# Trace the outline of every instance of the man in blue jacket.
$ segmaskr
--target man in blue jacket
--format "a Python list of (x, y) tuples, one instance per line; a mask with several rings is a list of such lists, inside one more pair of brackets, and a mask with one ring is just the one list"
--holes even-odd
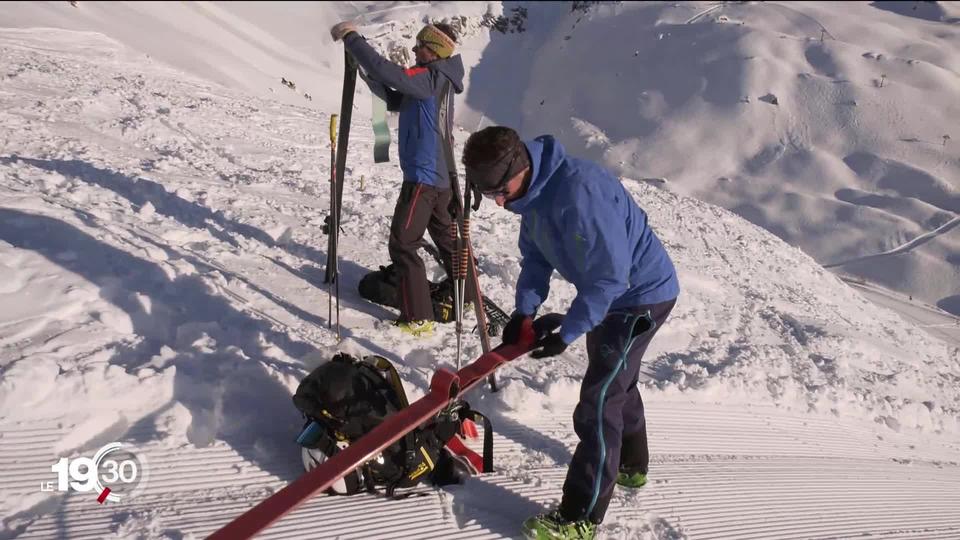
[(449, 114), (447, 118), (448, 133), (452, 133), (453, 109), (453, 94), (463, 92), (464, 67), (460, 55), (453, 55), (456, 37), (452, 28), (444, 23), (428, 25), (419, 32), (413, 50), (416, 56), (416, 66), (407, 69), (391, 62), (376, 52), (357, 31), (352, 22), (340, 22), (330, 30), (334, 41), (341, 40), (362, 69), (361, 73), (371, 90), (386, 101), (389, 110), (399, 111), (399, 156), (403, 182), (394, 212), (388, 246), (391, 259), (397, 272), (400, 297), (400, 317), (397, 322), (400, 329), (416, 336), (430, 335), (434, 327), (434, 312), (424, 264), (418, 253), (418, 248), (427, 229), (436, 245), (448, 275), (452, 275), (451, 263), (454, 244), (450, 234), (451, 217), (448, 210), (452, 195), (447, 164), (444, 157), (439, 119), (439, 105), (444, 91), (448, 92)]
[(637, 385), (642, 356), (656, 331), (661, 327), (674, 306), (679, 293), (678, 279), (672, 261), (648, 222), (648, 218), (615, 176), (595, 163), (567, 156), (561, 144), (548, 134), (524, 143), (511, 128), (494, 126), (473, 134), (467, 141), (463, 157), (468, 181), (500, 206), (521, 215), (519, 246), (522, 259), (516, 290), (516, 310), (504, 333), (504, 342), (516, 342), (522, 333), (541, 326), (532, 320), (547, 297), (553, 270), (576, 287), (576, 296), (558, 328), (542, 337), (531, 356), (538, 359), (558, 355), (585, 333), (588, 362), (574, 416), (574, 428), (580, 440), (570, 464), (564, 485), (562, 501), (558, 510), (528, 519), (523, 525), (524, 533), (533, 538), (592, 538), (607, 509), (615, 484), (636, 489), (645, 484), (649, 458), (643, 404)]

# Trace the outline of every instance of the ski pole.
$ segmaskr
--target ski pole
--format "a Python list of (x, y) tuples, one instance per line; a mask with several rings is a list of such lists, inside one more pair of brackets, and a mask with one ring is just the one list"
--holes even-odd
[[(465, 236), (461, 230), (458, 240), (458, 252), (459, 262), (458, 269), (459, 275), (456, 284), (458, 291), (457, 304), (456, 308), (459, 314), (458, 322), (461, 327), (464, 315), (464, 311), (466, 288), (467, 266), (467, 259), (469, 255), (469, 239)], [(460, 354), (458, 349), (458, 369), (459, 367)]]
[[(329, 132), (331, 151), (331, 216), (330, 223), (331, 227), (330, 234), (337, 234), (339, 225), (337, 222), (337, 206), (336, 155), (337, 113), (330, 116)], [(338, 256), (333, 262), (334, 268), (333, 279), (329, 282), (328, 293), (328, 328), (331, 327), (333, 320), (333, 303), (334, 289), (336, 290), (337, 302), (337, 330), (338, 342), (340, 338), (339, 313)]]
[[(484, 301), (479, 283), (478, 271), (475, 263), (470, 234), (470, 212), (472, 208), (472, 202), (471, 197), (473, 192), (471, 183), (465, 179), (464, 186), (464, 203), (462, 208), (463, 216), (463, 232), (465, 248), (464, 275), (464, 288), (469, 280), (475, 294), (475, 303), (478, 325), (482, 325), (480, 336), (482, 349), (486, 352), (490, 350), (489, 335), (487, 329), (487, 322), (484, 310)], [(491, 392), (495, 393), (499, 390), (495, 374), (491, 372), (487, 379)]]
[[(457, 230), (451, 235), (456, 242), (456, 251), (452, 256), (458, 260), (456, 272), (453, 277), (454, 283), (454, 298), (458, 329), (457, 358), (457, 365), (460, 366), (462, 317), (468, 282), (473, 299), (474, 309), (477, 319), (482, 350), (486, 353), (491, 350), (483, 300), (469, 236), (470, 184), (466, 182), (466, 188), (461, 196), (453, 147), (451, 98), (452, 94), (449, 81), (446, 81), (441, 99), (438, 115), (443, 142), (443, 155), (446, 163), (453, 192), (454, 208), (453, 223)], [(496, 378), (490, 377), (488, 381), (493, 392), (497, 391)]]
[(456, 221), (452, 221), (450, 228), (450, 235), (455, 247), (451, 262), (452, 279), (454, 303), (453, 305), (457, 340), (456, 357), (456, 361), (457, 369), (460, 370), (461, 360), (462, 334), (462, 306), (460, 291), (460, 253), (462, 246), (458, 228)]

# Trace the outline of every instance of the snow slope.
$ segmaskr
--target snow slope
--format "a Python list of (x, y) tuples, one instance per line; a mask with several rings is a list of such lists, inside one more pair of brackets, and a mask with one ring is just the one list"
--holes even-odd
[[(362, 122), (354, 127), (344, 204), (341, 321), (346, 339), (339, 345), (329, 325), (327, 288), (322, 283), (326, 238), (319, 232), (328, 206), (329, 151), (326, 113), (190, 74), (98, 32), (5, 28), (0, 31), (0, 299), (0, 538), (100, 537), (151, 538), (203, 537), (299, 474), (294, 438), (300, 422), (289, 398), (301, 377), (336, 350), (382, 354), (397, 364), (411, 398), (422, 394), (435, 367), (455, 362), (452, 327), (427, 340), (409, 341), (388, 324), (394, 313), (359, 299), (355, 286), (365, 272), (387, 262), (386, 237), (398, 182), (396, 165), (371, 162), (372, 132)], [(678, 307), (648, 353), (644, 385), (654, 457), (653, 483), (636, 493), (618, 492), (601, 533), (606, 538), (808, 538), (860, 536), (948, 538), (960, 535), (960, 348), (948, 333), (935, 337), (913, 322), (868, 301), (809, 256), (729, 211), (627, 176), (623, 181), (644, 208), (677, 264), (683, 290)], [(503, 391), (470, 395), (471, 404), (492, 416), (498, 447), (497, 473), (399, 502), (372, 497), (316, 498), (268, 531), (270, 537), (494, 538), (515, 536), (522, 519), (556, 502), (575, 440), (569, 421), (584, 363), (582, 340), (559, 359), (518, 361), (502, 370)], [(113, 439), (133, 444), (150, 460), (150, 481), (142, 496), (127, 503), (96, 505), (91, 494), (56, 494), (37, 490), (58, 457), (88, 455)], [(508, 309), (519, 268), (516, 217), (484, 203), (473, 223), (486, 294)], [(547, 310), (563, 311), (576, 291), (555, 280)], [(336, 101), (340, 84), (333, 78), (323, 99)], [(467, 336), (467, 358), (479, 354), (477, 339)]]
[[(960, 7), (954, 2), (683, 2), (607, 3), (557, 18), (555, 5), (530, 5), (526, 34), (493, 34), (479, 64), (473, 68), (467, 102), (498, 122), (516, 126), (528, 136), (554, 132), (573, 151), (598, 159), (626, 176), (666, 179), (669, 189), (725, 207), (807, 252), (820, 262), (960, 314), (960, 235), (949, 224), (960, 211), (960, 166), (956, 130), (960, 122)], [(920, 246), (909, 242), (925, 235), (934, 235)]]
[[(468, 130), (495, 123), (512, 124), (528, 136), (554, 132), (574, 151), (600, 160), (626, 177), (666, 179), (671, 190), (725, 207), (805, 251), (821, 263), (960, 315), (960, 246), (953, 226), (960, 198), (960, 161), (954, 125), (960, 123), (958, 69), (960, 7), (954, 2), (683, 2), (586, 2), (571, 10), (571, 4), (515, 2), (451, 2), (235, 3), (106, 3), (20, 2), (0, 14), (0, 26), (25, 27), (47, 26), (104, 33), (151, 58), (210, 80), (271, 100), (321, 111), (336, 110), (338, 93), (330, 90), (343, 62), (326, 29), (335, 21), (353, 18), (376, 45), (402, 62), (413, 61), (409, 43), (424, 20), (446, 20), (461, 30), (467, 89), (456, 118)], [(281, 84), (281, 78), (296, 82), (295, 91)]]
[[(123, 44), (144, 60), (151, 59), (210, 81), (274, 101), (322, 111), (336, 110), (339, 105), (339, 90), (329, 86), (338, 83), (342, 69), (342, 49), (334, 46), (329, 34), (329, 27), (339, 20), (354, 19), (363, 26), (366, 35), (386, 49), (410, 49), (410, 37), (418, 31), (423, 17), (440, 18), (456, 15), (478, 20), (488, 9), (498, 13), (498, 7), (484, 2), (458, 2), (434, 6), (425, 3), (381, 2), (301, 2), (279, 1), (268, 4), (257, 2), (80, 2), (75, 8), (64, 2), (13, 2), (0, 15), (0, 27), (27, 28), (39, 26), (102, 33)], [(295, 82), (295, 90), (284, 86), (282, 79)], [(466, 53), (465, 58), (471, 66), (476, 61)], [(468, 39), (476, 33), (467, 30)]]

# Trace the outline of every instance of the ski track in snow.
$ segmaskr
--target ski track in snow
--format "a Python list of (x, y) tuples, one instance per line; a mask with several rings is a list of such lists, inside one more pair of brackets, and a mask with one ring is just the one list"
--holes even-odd
[(876, 304), (895, 310), (906, 320), (948, 343), (960, 343), (960, 319), (933, 306), (919, 304), (900, 294), (871, 284), (863, 283), (855, 278), (843, 277), (844, 281), (859, 291)]
[[(423, 394), (435, 367), (452, 364), (455, 335), (447, 328), (429, 340), (410, 342), (389, 326), (392, 311), (365, 303), (354, 291), (363, 273), (387, 262), (386, 237), (398, 182), (396, 164), (374, 165), (369, 155), (371, 129), (355, 114), (344, 201), (341, 321), (346, 339), (339, 347), (329, 325), (327, 288), (322, 282), (329, 151), (325, 116), (238, 94), (128, 56), (114, 43), (92, 33), (3, 30), (0, 35), (4, 81), (0, 89), (0, 246), (6, 279), (0, 293), (22, 312), (3, 314), (0, 337), (0, 435), (0, 538), (203, 537), (297, 476), (301, 468), (293, 439), (300, 422), (289, 398), (300, 377), (337, 349), (382, 354), (397, 363), (412, 400)], [(601, 534), (609, 538), (840, 538), (857, 536), (947, 538), (960, 536), (959, 360), (957, 350), (869, 303), (798, 250), (723, 210), (625, 179), (678, 264), (683, 292), (678, 308), (647, 354), (645, 391), (654, 464), (649, 485), (635, 493), (617, 492)], [(517, 361), (500, 371), (505, 387), (496, 395), (475, 391), (469, 401), (494, 419), (498, 471), (447, 490), (420, 489), (422, 495), (395, 502), (371, 496), (316, 497), (266, 531), (266, 538), (494, 538), (515, 536), (521, 520), (557, 502), (575, 439), (570, 422), (584, 351), (582, 340), (560, 359)], [(150, 459), (150, 484), (141, 498), (118, 505), (97, 505), (91, 494), (59, 496), (37, 493), (58, 456), (84, 456), (113, 439), (131, 442)], [(515, 217), (484, 204), (473, 223), (484, 290), (507, 309), (519, 267)], [(565, 309), (575, 291), (555, 279), (545, 311)], [(480, 353), (476, 338), (466, 337), (466, 359)]]
[(852, 259), (825, 265), (824, 268), (831, 268), (843, 266), (855, 263), (859, 263), (879, 258), (892, 256), (906, 252), (916, 248), (929, 241), (948, 232), (960, 224), (960, 216), (958, 216), (932, 231), (922, 234), (899, 246), (881, 253), (859, 257)]
[[(652, 452), (651, 483), (637, 491), (617, 490), (604, 531), (606, 537), (709, 538), (843, 538), (867, 534), (888, 538), (951, 538), (960, 533), (960, 493), (951, 488), (960, 480), (960, 463), (955, 461), (960, 441), (923, 441), (824, 416), (799, 417), (768, 406), (746, 407), (704, 406), (682, 401), (664, 400), (649, 404)], [(324, 533), (310, 537), (367, 538), (419, 538), (438, 535), (448, 538), (494, 538), (514, 535), (515, 525), (527, 515), (555, 503), (566, 469), (556, 462), (568, 459), (576, 442), (567, 425), (572, 409), (550, 413), (524, 425), (501, 421), (495, 426), (496, 472), (444, 491), (422, 488), (408, 499), (393, 502), (376, 496), (330, 497), (319, 495), (266, 531), (262, 538), (296, 538), (320, 522)], [(219, 443), (207, 448), (186, 450), (140, 447), (150, 458), (149, 496), (124, 506), (122, 512), (92, 503), (92, 496), (72, 495), (50, 502), (57, 510), (30, 523), (18, 538), (43, 538), (62, 533), (71, 538), (99, 538), (105, 530), (121, 530), (126, 520), (143, 516), (155, 532), (207, 535), (284, 483), (281, 479), (245, 461), (234, 448)], [(14, 471), (46, 466), (53, 457), (44, 451), (64, 434), (53, 424), (3, 427), (5, 433), (15, 432), (0, 455), (0, 487), (18, 496), (36, 476)], [(299, 468), (293, 460), (282, 474), (294, 478)], [(530, 457), (530, 448), (539, 448), (543, 455)]]

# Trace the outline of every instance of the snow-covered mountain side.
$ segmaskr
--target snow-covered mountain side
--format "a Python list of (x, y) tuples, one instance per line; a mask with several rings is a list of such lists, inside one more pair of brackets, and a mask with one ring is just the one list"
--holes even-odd
[(153, 58), (206, 79), (276, 101), (328, 112), (336, 110), (341, 55), (326, 31), (337, 20), (354, 19), (368, 38), (398, 62), (412, 63), (411, 40), (424, 21), (444, 20), (460, 30), (468, 87), (456, 119), (468, 131), (494, 123), (516, 126), (526, 137), (552, 132), (574, 151), (600, 160), (627, 177), (664, 179), (671, 190), (722, 206), (769, 230), (832, 269), (906, 294), (960, 315), (960, 242), (957, 238), (960, 162), (953, 126), (960, 124), (958, 69), (960, 7), (951, 2), (645, 2), (502, 3), (496, 2), (388, 3), (117, 3), (23, 3), (7, 8), (0, 25), (18, 27), (46, 26), (101, 32)]
[(822, 264), (918, 298), (960, 315), (960, 152), (956, 130), (960, 120), (960, 8), (954, 2), (693, 2), (685, 3), (600, 3), (585, 13), (571, 13), (554, 22), (555, 8), (530, 5), (526, 34), (491, 34), (491, 42), (471, 74), (472, 89), (466, 101), (498, 122), (520, 126), (526, 134), (557, 133), (572, 150), (599, 159), (626, 176), (665, 179), (671, 189), (727, 208), (809, 253)]
[[(450, 325), (430, 339), (412, 340), (391, 326), (395, 313), (360, 299), (355, 287), (365, 273), (387, 263), (387, 233), (400, 181), (396, 163), (374, 164), (365, 93), (358, 98), (348, 162), (341, 250), (341, 344), (330, 327), (329, 288), (322, 283), (327, 239), (321, 231), (329, 205), (330, 150), (326, 127), (340, 97), (338, 48), (326, 43), (328, 71), (317, 69), (311, 100), (250, 88), (188, 69), (192, 42), (168, 49), (166, 59), (104, 31), (55, 29), (0, 27), (0, 441), (0, 538), (95, 537), (186, 537), (206, 535), (299, 474), (299, 455), (293, 440), (301, 421), (289, 398), (304, 374), (338, 350), (383, 355), (396, 363), (412, 400), (424, 393), (435, 367), (453, 365), (456, 337)], [(715, 18), (751, 8), (771, 19), (793, 5), (701, 5), (596, 6), (584, 14), (529, 5), (525, 17), (513, 19), (515, 5), (478, 5), (465, 21), (464, 54), (476, 58), (459, 115), (458, 156), (469, 131), (512, 110), (526, 136), (553, 129), (573, 153), (610, 161), (628, 147), (640, 157), (618, 169), (678, 267), (682, 291), (678, 305), (647, 354), (642, 392), (650, 417), (655, 480), (639, 494), (618, 493), (601, 536), (629, 538), (801, 538), (872, 534), (905, 537), (949, 537), (960, 532), (955, 484), (960, 475), (960, 355), (957, 342), (937, 338), (914, 322), (872, 302), (818, 263), (822, 256), (799, 241), (804, 251), (710, 200), (707, 179), (725, 162), (730, 186), (750, 183), (754, 190), (711, 190), (717, 198), (737, 195), (789, 221), (770, 189), (792, 190), (781, 169), (798, 159), (787, 149), (748, 178), (732, 156), (776, 131), (757, 119), (755, 135), (728, 115), (783, 115), (799, 96), (787, 90), (804, 78), (770, 89), (779, 102), (726, 103), (722, 80), (679, 99), (665, 63), (647, 83), (663, 85), (650, 132), (620, 137), (611, 126), (627, 124), (625, 109), (599, 110), (605, 84), (588, 70), (588, 48), (571, 45), (589, 30), (599, 49), (616, 35), (648, 39), (623, 21), (693, 21), (667, 30), (711, 51), (733, 35), (738, 46), (783, 43), (785, 59), (805, 47), (847, 47), (831, 40), (790, 40), (810, 19), (798, 16), (760, 30)], [(471, 393), (470, 403), (493, 417), (499, 452), (497, 474), (399, 503), (369, 497), (319, 498), (269, 531), (279, 537), (370, 537), (370, 519), (381, 537), (511, 537), (524, 517), (556, 502), (575, 437), (568, 422), (586, 361), (583, 339), (555, 359), (515, 361), (500, 371), (502, 391)], [(119, 505), (96, 505), (90, 495), (38, 491), (58, 457), (87, 455), (114, 439), (137, 445), (155, 469), (142, 499)], [(476, 213), (472, 229), (484, 292), (509, 311), (519, 267), (518, 218), (486, 201)], [(423, 16), (453, 17), (462, 5), (356, 4), (368, 25), (385, 24), (377, 45), (395, 52)], [(105, 27), (110, 16), (99, 3), (18, 4), (0, 17), (0, 26), (28, 26), (31, 10), (94, 14)], [(223, 4), (176, 5), (164, 27), (187, 29), (200, 9), (221, 14), (230, 33), (244, 26), (230, 18), (255, 15)], [(899, 158), (939, 179), (935, 202), (947, 201), (957, 164), (948, 160), (937, 170), (920, 150)], [(551, 70), (551, 44), (567, 47), (564, 58), (586, 62), (563, 83)], [(912, 249), (862, 263), (877, 267), (945, 243), (956, 231), (939, 233)], [(248, 54), (212, 56), (196, 55), (225, 74), (255, 63)], [(576, 291), (556, 278), (545, 311), (565, 311)], [(117, 9), (146, 25), (157, 6), (132, 4)], [(838, 8), (882, 18), (906, 16), (865, 4)], [(525, 56), (499, 47), (533, 45), (541, 64), (523, 66)], [(653, 48), (672, 46), (668, 35), (627, 58), (653, 61)], [(847, 143), (839, 130), (821, 155), (828, 163)], [(854, 100), (899, 86), (891, 69), (883, 88), (859, 88)], [(884, 191), (920, 185), (881, 175)], [(934, 25), (953, 24), (918, 19), (901, 25), (904, 33)], [(921, 68), (936, 96), (936, 73), (929, 55)], [(876, 233), (844, 222), (843, 239)], [(919, 258), (910, 272), (948, 272)], [(465, 360), (481, 352), (475, 336), (467, 335)], [(873, 109), (851, 125), (881, 120)], [(498, 79), (486, 66), (514, 66)], [(663, 169), (670, 155), (686, 172)], [(574, 113), (548, 99), (571, 99)], [(842, 177), (864, 190), (859, 173)], [(345, 15), (325, 13), (313, 27)], [(946, 100), (939, 121), (956, 112)], [(812, 135), (827, 124), (807, 120)], [(508, 24), (505, 35), (483, 25)], [(560, 34), (578, 19), (570, 40)], [(743, 128), (720, 137), (719, 127)], [(876, 147), (877, 160), (894, 159)], [(553, 90), (531, 103), (536, 90)], [(824, 246), (843, 241), (823, 235)]]

